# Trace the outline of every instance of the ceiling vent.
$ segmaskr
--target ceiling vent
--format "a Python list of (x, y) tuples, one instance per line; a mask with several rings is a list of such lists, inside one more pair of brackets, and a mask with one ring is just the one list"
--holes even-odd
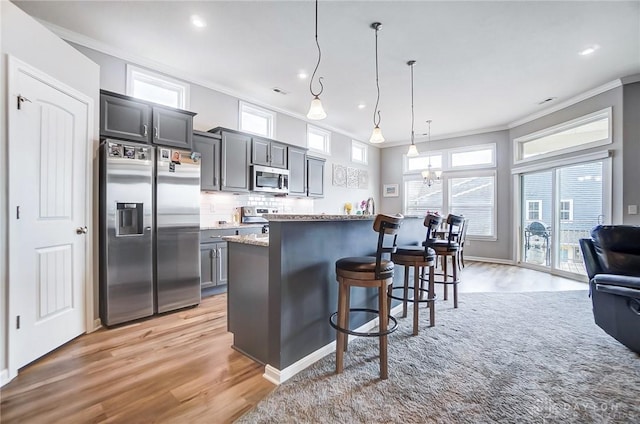
[(276, 93), (283, 95), (287, 95), (289, 93), (284, 90), (280, 88), (276, 87), (275, 86), (272, 90)]
[(539, 103), (537, 104), (542, 105), (555, 100), (558, 98), (556, 97), (550, 97), (544, 100), (539, 102)]

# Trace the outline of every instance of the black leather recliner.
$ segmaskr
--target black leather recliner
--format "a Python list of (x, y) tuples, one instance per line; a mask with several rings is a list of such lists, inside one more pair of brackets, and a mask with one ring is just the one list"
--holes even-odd
[(591, 230), (591, 239), (580, 239), (580, 244), (585, 261), (586, 270), (590, 280), (590, 294), (592, 300), (595, 323), (607, 333), (636, 353), (640, 353), (640, 227), (625, 225), (599, 225)]

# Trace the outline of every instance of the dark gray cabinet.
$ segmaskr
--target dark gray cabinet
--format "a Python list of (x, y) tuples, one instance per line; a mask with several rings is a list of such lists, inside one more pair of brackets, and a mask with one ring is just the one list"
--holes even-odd
[(221, 285), (226, 285), (228, 282), (227, 262), (228, 264), (227, 253), (227, 242), (202, 243), (200, 246), (201, 264), (201, 288), (204, 288)]
[(150, 135), (152, 130), (151, 123), (151, 109), (148, 104), (137, 102), (110, 94), (101, 93), (100, 100), (100, 136), (107, 138), (115, 138), (146, 143), (150, 143)]
[(205, 132), (193, 131), (193, 150), (201, 154), (201, 164), (200, 168), (201, 174), (201, 191), (220, 191), (220, 166), (221, 162), (220, 155), (220, 147), (221, 143), (220, 136)]
[(107, 138), (115, 138), (181, 148), (191, 150), (192, 146), (193, 120), (195, 113), (158, 105), (116, 93), (101, 91), (100, 102), (100, 136)]
[(324, 173), (325, 159), (311, 157), (307, 157), (307, 195), (310, 197), (324, 197)]
[(152, 106), (153, 122), (153, 134), (152, 143), (162, 145), (176, 147), (188, 150), (192, 150), (193, 119), (194, 113), (173, 109), (156, 106)]
[(252, 150), (251, 163), (255, 165), (261, 165), (280, 168), (287, 168), (287, 146), (284, 144), (276, 142), (271, 140), (258, 137), (252, 137)]
[(237, 133), (222, 131), (221, 136), (221, 191), (244, 192), (248, 192), (250, 187), (249, 166), (251, 155), (251, 138), (250, 136)]
[(306, 163), (306, 150), (293, 147), (288, 147), (288, 154), (289, 184), (289, 195), (305, 196), (307, 195), (306, 184), (307, 180), (306, 175), (307, 168)]

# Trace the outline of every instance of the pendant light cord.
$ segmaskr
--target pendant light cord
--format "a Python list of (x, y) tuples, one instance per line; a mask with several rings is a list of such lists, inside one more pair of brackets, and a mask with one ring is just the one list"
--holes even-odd
[[(431, 120), (429, 120), (425, 122), (429, 123), (428, 124), (428, 144), (427, 142), (428, 148), (427, 146), (428, 150), (430, 148), (431, 130), (430, 128), (431, 124)], [(431, 172), (431, 154), (429, 154), (428, 159), (428, 168), (430, 174)], [(431, 175), (428, 177), (431, 178)]]
[(323, 91), (324, 88), (322, 82), (323, 77), (319, 77), (318, 81), (320, 85), (320, 91), (316, 94), (313, 90), (312, 85), (321, 60), (321, 51), (318, 40), (318, 0), (316, 0), (315, 17), (315, 41), (317, 46), (318, 52), (318, 61), (314, 71), (311, 78), (309, 87), (311, 94), (315, 97), (319, 97)]
[(414, 64), (412, 63), (410, 67), (411, 69), (411, 144), (414, 145), (414, 93), (414, 88), (413, 83), (414, 85), (413, 70)]
[[(380, 116), (380, 111), (377, 110), (378, 108), (380, 95), (380, 91), (378, 73), (378, 33), (379, 29), (378, 26), (375, 26), (375, 67), (376, 75), (377, 97), (376, 104), (374, 110), (373, 117), (374, 127), (378, 127), (381, 119)], [(376, 110), (378, 117), (377, 123), (376, 121)]]

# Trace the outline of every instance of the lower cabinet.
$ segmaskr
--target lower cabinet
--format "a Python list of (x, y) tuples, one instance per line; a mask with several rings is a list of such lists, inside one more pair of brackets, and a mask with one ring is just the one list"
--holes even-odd
[(201, 288), (206, 288), (221, 285), (226, 285), (228, 281), (227, 264), (227, 242), (214, 242), (212, 243), (203, 243), (200, 245), (201, 263)]

